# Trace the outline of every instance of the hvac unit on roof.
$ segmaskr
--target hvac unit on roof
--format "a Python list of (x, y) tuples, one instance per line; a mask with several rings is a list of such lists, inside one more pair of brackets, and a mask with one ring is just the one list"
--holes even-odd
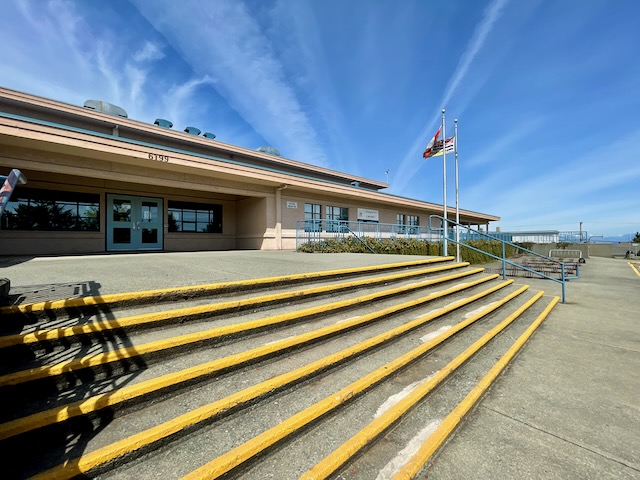
[(279, 151), (275, 148), (271, 146), (262, 146), (257, 149), (258, 153), (259, 152), (268, 154), (276, 156), (281, 156)]
[(195, 127), (191, 127), (189, 126), (185, 128), (184, 132), (188, 133), (189, 134), (197, 136), (200, 135), (201, 131), (201, 130)]
[(166, 128), (171, 128), (173, 127), (173, 123), (170, 121), (165, 119), (159, 118), (157, 118), (154, 122), (155, 125)]
[(86, 100), (83, 107), (87, 108), (104, 113), (124, 118), (128, 118), (128, 115), (126, 111), (120, 107), (100, 100)]

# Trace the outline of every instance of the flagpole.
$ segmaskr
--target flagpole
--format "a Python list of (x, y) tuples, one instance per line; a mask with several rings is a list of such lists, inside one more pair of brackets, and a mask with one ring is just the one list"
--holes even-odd
[(446, 179), (447, 175), (446, 162), (446, 156), (445, 143), (446, 139), (445, 122), (445, 110), (443, 107), (442, 112), (442, 142), (443, 164), (443, 219), (444, 217), (443, 226), (443, 256), (448, 256), (447, 228), (448, 230), (447, 213), (447, 200)]
[(454, 119), (454, 138), (455, 160), (455, 186), (456, 194), (455, 192), (456, 212), (456, 261), (459, 262), (461, 261), (460, 252), (460, 240), (459, 225), (460, 221), (459, 210), (459, 184), (458, 161), (458, 119)]

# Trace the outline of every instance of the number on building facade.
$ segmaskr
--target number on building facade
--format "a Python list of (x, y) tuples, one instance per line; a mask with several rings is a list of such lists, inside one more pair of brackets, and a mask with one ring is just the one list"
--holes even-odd
[(169, 162), (169, 158), (171, 158), (167, 155), (151, 153), (149, 153), (149, 159), (152, 160), (163, 162)]

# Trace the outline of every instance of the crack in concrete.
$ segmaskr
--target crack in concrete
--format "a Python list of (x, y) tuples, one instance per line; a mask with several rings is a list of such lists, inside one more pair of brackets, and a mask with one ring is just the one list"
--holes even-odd
[(580, 444), (554, 433), (547, 431), (536, 426), (489, 407), (485, 405), (481, 405), (481, 408), (485, 409), (500, 415), (513, 421), (529, 427), (547, 435), (548, 435), (587, 451), (617, 463), (634, 471), (640, 472), (640, 469), (632, 465), (630, 465), (623, 460), (609, 456), (609, 455)]

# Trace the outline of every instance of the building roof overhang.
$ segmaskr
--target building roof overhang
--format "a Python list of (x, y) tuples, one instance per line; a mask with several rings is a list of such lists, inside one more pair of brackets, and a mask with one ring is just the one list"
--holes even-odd
[[(383, 187), (387, 185), (278, 157), (268, 158), (269, 162), (265, 164), (257, 164), (251, 160), (271, 155), (216, 142), (220, 155), (201, 153), (123, 137), (117, 135), (6, 112), (0, 110), (0, 142), (11, 145), (83, 156), (90, 150), (92, 158), (115, 162), (139, 165), (147, 169), (159, 169), (185, 171), (218, 178), (239, 179), (248, 183), (276, 188), (289, 188), (302, 191), (333, 195), (375, 204), (420, 210), (430, 214), (442, 214), (442, 205), (380, 192), (375, 188), (365, 188), (369, 186)], [(194, 138), (190, 135), (147, 124), (113, 116), (90, 110), (0, 88), (0, 100), (10, 98), (20, 102), (35, 101), (38, 108), (62, 110), (66, 114), (89, 118), (103, 123), (110, 128), (136, 128), (153, 133), (150, 138), (162, 135), (182, 140), (187, 143), (206, 144), (213, 142), (208, 139)], [(461, 222), (482, 224), (500, 220), (500, 217), (467, 210), (460, 210)], [(230, 152), (234, 155), (230, 159), (221, 156)], [(328, 174), (323, 176), (313, 175), (316, 171)], [(449, 216), (456, 211), (452, 208), (448, 208)], [(350, 182), (360, 182), (360, 186), (353, 186)], [(298, 169), (301, 164), (305, 169)]]

